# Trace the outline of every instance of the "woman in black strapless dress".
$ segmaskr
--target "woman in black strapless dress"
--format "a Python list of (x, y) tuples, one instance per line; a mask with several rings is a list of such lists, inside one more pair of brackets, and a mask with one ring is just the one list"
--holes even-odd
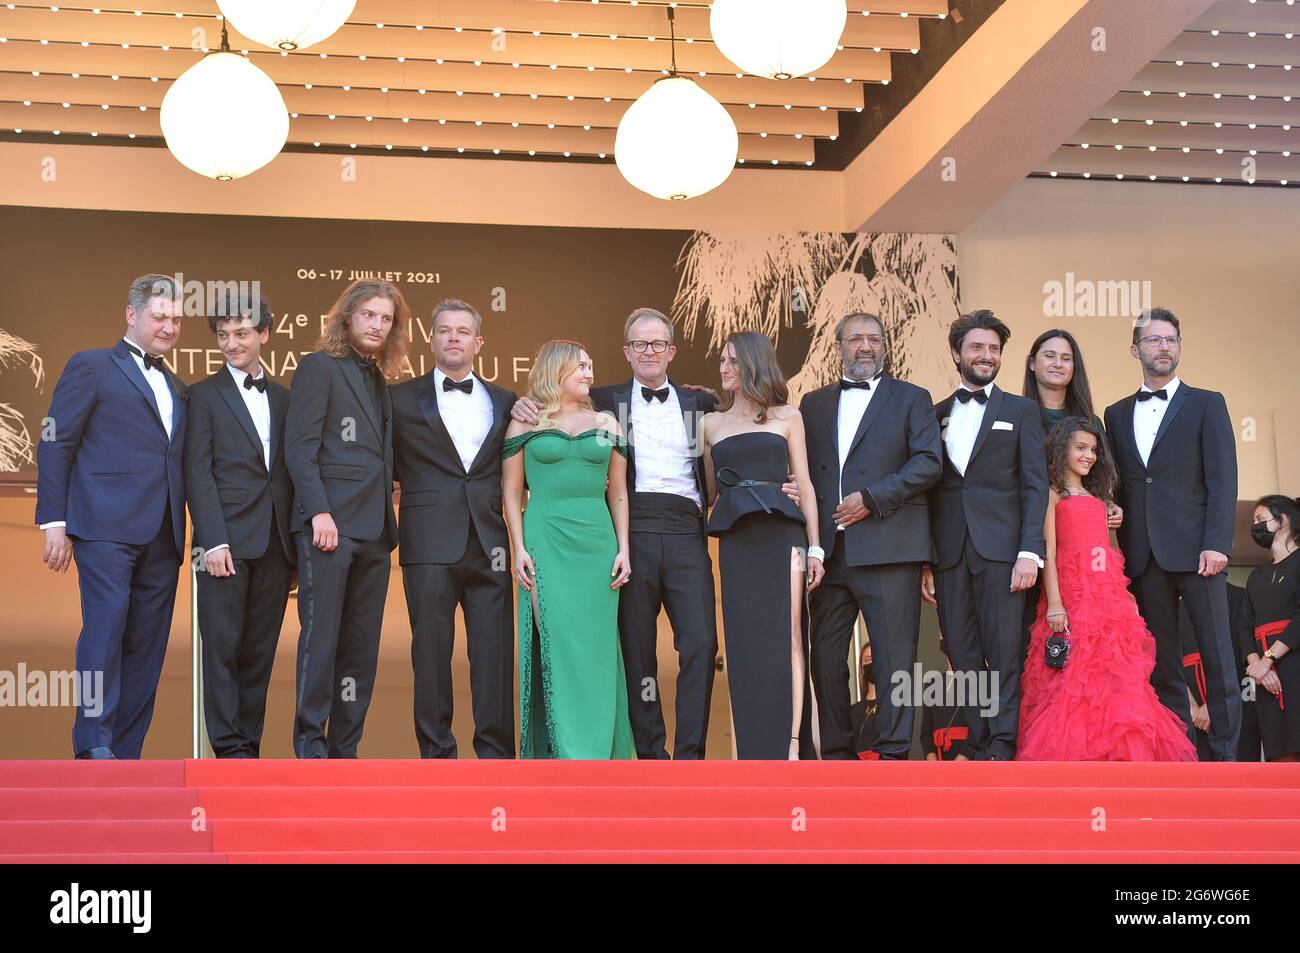
[[(815, 496), (809, 479), (802, 419), (797, 409), (788, 405), (788, 391), (770, 341), (760, 334), (745, 332), (730, 337), (720, 358), (724, 409), (705, 416), (702, 425), (706, 471), (713, 508), (707, 531), (719, 539), (726, 664), (738, 758), (782, 760), (816, 756), (811, 743), (810, 700), (805, 692), (807, 637), (806, 593), (820, 583), (823, 574)], [(791, 472), (800, 490), (798, 506), (781, 491)]]

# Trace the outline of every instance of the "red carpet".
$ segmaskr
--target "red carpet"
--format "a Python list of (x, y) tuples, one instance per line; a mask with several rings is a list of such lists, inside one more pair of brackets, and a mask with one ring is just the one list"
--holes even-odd
[(282, 863), (287, 862), (1151, 862), (1300, 862), (1300, 765), (777, 762), (426, 762), (374, 761), (0, 762), (0, 862)]

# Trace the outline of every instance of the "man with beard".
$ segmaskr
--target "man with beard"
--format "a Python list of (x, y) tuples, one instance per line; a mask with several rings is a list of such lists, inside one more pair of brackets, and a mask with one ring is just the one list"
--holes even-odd
[(1130, 354), (1142, 364), (1144, 383), (1138, 392), (1106, 408), (1105, 420), (1120, 478), (1119, 501), (1128, 515), (1117, 534), (1138, 607), (1156, 641), (1156, 662), (1151, 681), (1161, 702), (1192, 728), (1189, 700), (1183, 678), (1178, 612), (1181, 599), (1191, 623), (1206, 678), (1206, 700), (1210, 723), (1208, 742), (1214, 760), (1235, 761), (1243, 704), (1235, 684), (1237, 668), (1230, 633), (1226, 568), (1232, 548), (1237, 494), (1237, 465), (1233, 430), (1223, 394), (1183, 384), (1176, 373), (1181, 353), (1180, 321), (1172, 312), (1159, 307), (1145, 312), (1134, 327)]
[(465, 622), (475, 727), (473, 746), (478, 758), (514, 758), (512, 583), (507, 556), (508, 538), (502, 512), (501, 447), (515, 395), (474, 375), (473, 362), (483, 345), (480, 314), (465, 301), (448, 298), (434, 308), (430, 341), (436, 367), (429, 373), (392, 388), (396, 477), (400, 485), (399, 555), (412, 633), (412, 663), (415, 677), (414, 714), (417, 741), (422, 758), (454, 758), (452, 662), (456, 606), (461, 606)]
[(399, 542), (393, 504), (392, 402), (385, 378), (399, 372), (404, 357), (410, 312), (399, 289), (387, 281), (362, 279), (352, 283), (330, 310), (316, 351), (304, 357), (293, 378), (285, 437), (285, 458), (296, 493), (291, 522), (298, 550), (300, 634), (297, 657), (297, 692), (293, 747), (298, 758), (355, 758), (375, 680), (383, 615), (390, 572), (390, 554)]
[(865, 617), (875, 660), (876, 735), (866, 758), (907, 759), (910, 750), (914, 713), (909, 704), (895, 705), (892, 679), (895, 672), (911, 673), (916, 657), (920, 618), (918, 594), (921, 566), (932, 558), (929, 515), (925, 494), (942, 473), (940, 432), (928, 391), (885, 374), (886, 346), (884, 326), (876, 315), (856, 312), (843, 318), (836, 329), (843, 371), (840, 381), (806, 395), (799, 406), (805, 421), (809, 466), (817, 497), (827, 575), (811, 596), (811, 673), (817, 699), (822, 758), (849, 759), (856, 757), (850, 706), (848, 653), (858, 611)]
[(934, 569), (923, 570), (922, 595), (938, 608), (939, 622), (955, 672), (974, 672), (990, 680), (989, 692), (996, 690), (997, 703), (992, 715), (983, 718), (976, 700), (967, 699), (972, 760), (1012, 760), (1017, 740), (1021, 671), (1020, 638), (1025, 590), (1033, 587), (1045, 555), (1044, 523), (1048, 501), (1044, 432), (1037, 403), (1004, 392), (994, 384), (1010, 329), (989, 310), (979, 310), (954, 320), (949, 331), (950, 352), (962, 378), (958, 390), (935, 407), (943, 437), (943, 472), (929, 494), (936, 549)]

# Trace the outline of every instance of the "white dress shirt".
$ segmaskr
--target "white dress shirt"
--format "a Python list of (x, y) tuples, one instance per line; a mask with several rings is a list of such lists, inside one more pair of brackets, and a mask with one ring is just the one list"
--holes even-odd
[(629, 414), (632, 446), (635, 454), (635, 492), (670, 493), (686, 497), (702, 509), (702, 502), (695, 478), (695, 458), (688, 440), (677, 390), (672, 384), (664, 383), (670, 393), (664, 402), (652, 397), (648, 402), (642, 394), (643, 383), (634, 378), (629, 399)]
[[(963, 402), (954, 398), (944, 436), (944, 440), (950, 462), (964, 478), (988, 404), (973, 399)], [(1044, 558), (1032, 552), (1022, 550), (1016, 556), (1034, 560), (1041, 570), (1044, 565)], [(992, 382), (982, 388), (970, 388), (963, 379), (960, 386), (967, 391), (983, 390), (986, 396), (991, 396)]]
[[(128, 355), (133, 359), (154, 394), (155, 406), (170, 442), (172, 430), (173, 396), (165, 373), (160, 369), (146, 370), (143, 359), (137, 352), (144, 353), (142, 348), (124, 336), (122, 340), (133, 350), (128, 350)], [(66, 521), (56, 521), (39, 525), (41, 530), (56, 527), (66, 527)]]
[[(244, 384), (247, 373), (227, 363), (227, 369), (233, 378), (240, 394), (248, 410), (263, 445), (264, 462), (269, 473), (271, 466), (271, 418), (269, 402), (269, 394), (262, 392), (255, 388), (246, 388)], [(255, 379), (262, 377), (264, 373), (259, 365)]]
[[(1135, 400), (1133, 414), (1133, 424), (1136, 446), (1144, 466), (1148, 464), (1150, 454), (1153, 448), (1157, 433), (1177, 389), (1180, 385), (1180, 379), (1176, 376), (1163, 386), (1168, 399), (1162, 400), (1157, 397), (1142, 401)], [(1140, 387), (1140, 392), (1152, 392), (1145, 383)]]
[(844, 467), (859, 425), (871, 401), (878, 390), (881, 375), (877, 375), (870, 383), (870, 389), (858, 388), (842, 389), (839, 396), (838, 425), (837, 431), (838, 439), (840, 482), (840, 500), (843, 501), (844, 493), (842, 482)]
[[(970, 460), (987, 405), (972, 399), (964, 403), (954, 398), (944, 436), (944, 440), (950, 461), (960, 474), (964, 475)], [(992, 382), (982, 388), (970, 388), (963, 379), (961, 389), (969, 391), (982, 390), (986, 396), (991, 396)]]
[(465, 379), (474, 381), (471, 393), (467, 394), (457, 390), (443, 391), (443, 382), (448, 376), (436, 367), (433, 372), (434, 384), (439, 413), (453, 441), (464, 468), (468, 473), (494, 423), (494, 412), (491, 397), (485, 385), (472, 373)]
[[(244, 388), (244, 380), (248, 375), (243, 371), (227, 363), (226, 368), (232, 377), (253, 421), (256, 430), (262, 442), (264, 462), (269, 472), (271, 465), (271, 422), (269, 402), (269, 395), (254, 388)], [(221, 543), (206, 550), (212, 552), (229, 548), (229, 543)], [(262, 377), (264, 373), (259, 365), (257, 377)]]

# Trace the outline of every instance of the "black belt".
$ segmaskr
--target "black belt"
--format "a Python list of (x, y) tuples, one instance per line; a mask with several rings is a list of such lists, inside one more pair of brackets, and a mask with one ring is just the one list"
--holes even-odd
[(738, 472), (730, 467), (723, 467), (714, 474), (718, 483), (724, 490), (743, 489), (747, 490), (752, 497), (763, 509), (765, 513), (770, 515), (773, 511), (770, 507), (753, 488), (760, 486), (767, 486), (782, 487), (783, 483), (772, 481), (742, 479), (729, 482), (723, 479), (723, 473), (729, 471), (739, 477)]

